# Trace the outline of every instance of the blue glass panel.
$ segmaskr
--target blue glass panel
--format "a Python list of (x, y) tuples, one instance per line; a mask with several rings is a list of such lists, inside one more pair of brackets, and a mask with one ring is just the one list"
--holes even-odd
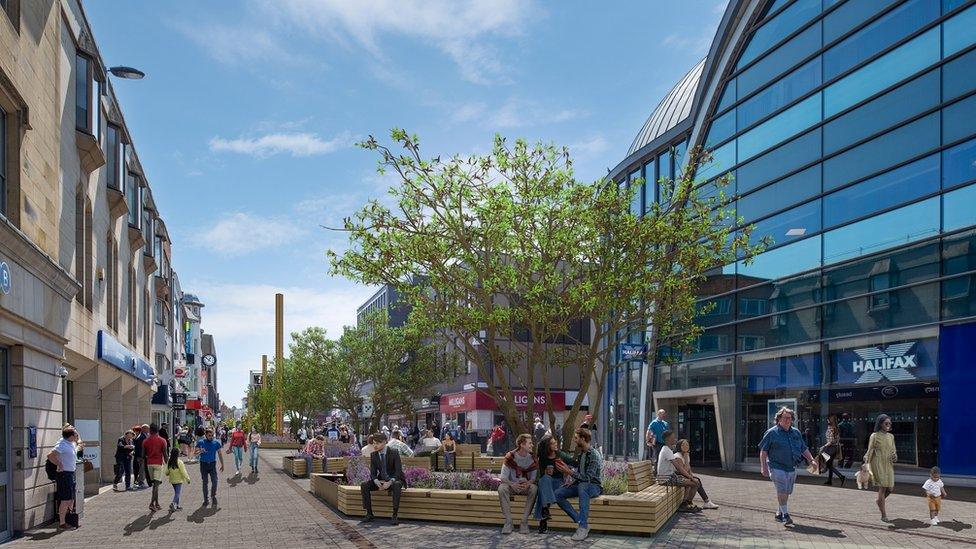
[(950, 231), (973, 225), (976, 225), (976, 185), (970, 185), (943, 195), (943, 199), (944, 231)]
[(737, 206), (737, 214), (747, 220), (756, 219), (774, 211), (780, 210), (784, 205), (793, 204), (820, 193), (821, 185), (821, 165), (818, 164), (746, 196), (740, 199)]
[(719, 174), (723, 171), (730, 169), (735, 163), (735, 154), (736, 144), (734, 140), (712, 151), (712, 158), (711, 162), (701, 165), (696, 174), (696, 180), (700, 181), (704, 181)]
[(939, 153), (927, 157), (824, 197), (824, 227), (829, 228), (869, 214), (873, 212), (909, 202), (938, 190), (940, 185), (939, 171), (940, 167)]
[[(947, 107), (943, 111), (943, 143), (950, 143), (967, 137), (976, 133), (976, 94)], [(973, 79), (976, 80), (976, 74)]]
[(748, 44), (745, 48), (737, 63), (736, 68), (741, 68), (767, 50), (774, 44), (793, 32), (820, 12), (820, 0), (797, 0), (793, 4), (765, 23), (758, 29), (754, 33)]
[(628, 178), (629, 184), (633, 192), (631, 199), (630, 213), (638, 217), (642, 211), (642, 206), (641, 201), (643, 193), (641, 186), (637, 183), (641, 177), (641, 170), (637, 169), (629, 174)]
[(804, 100), (738, 137), (739, 159), (744, 161), (802, 131), (821, 120), (821, 94), (818, 93)]
[(944, 35), (944, 51), (943, 56), (947, 57), (959, 51), (972, 44), (976, 43), (976, 5), (975, 5), (957, 14), (942, 24)]
[(820, 22), (817, 22), (786, 43), (781, 46), (740, 74), (737, 79), (738, 97), (744, 97), (787, 70), (821, 48), (821, 37)]
[(744, 129), (758, 120), (788, 104), (821, 84), (821, 78), (820, 58), (818, 57), (774, 83), (737, 107), (738, 128)]
[(705, 148), (711, 148), (734, 134), (736, 130), (735, 112), (729, 110), (729, 112), (713, 120), (705, 141)]
[(958, 184), (963, 183), (976, 178), (976, 140), (972, 140), (943, 151), (943, 188), (949, 188)]
[(645, 184), (643, 185), (644, 193), (644, 204), (645, 212), (652, 210), (652, 205), (657, 199), (656, 195), (657, 183), (655, 171), (656, 167), (653, 158), (651, 161), (644, 165), (644, 170)]
[(934, 70), (887, 93), (824, 125), (824, 154), (830, 154), (850, 144), (865, 138), (939, 104), (940, 100), (940, 87), (938, 70)]
[(939, 213), (940, 197), (934, 197), (929, 199), (848, 225), (828, 232), (824, 234), (824, 263), (828, 264), (898, 246), (937, 234), (939, 230)]
[(884, 15), (830, 49), (823, 54), (824, 80), (829, 80), (885, 49), (899, 40), (939, 17), (940, 6), (930, 0), (910, 0)]
[(837, 188), (848, 182), (871, 174), (939, 146), (940, 142), (939, 113), (936, 112), (892, 131), (829, 159), (824, 162), (824, 187), (825, 191)]
[(820, 266), (821, 252), (820, 236), (815, 236), (757, 255), (748, 266), (744, 261), (737, 262), (738, 286), (741, 288), (777, 279)]
[(947, 63), (942, 67), (943, 79), (943, 101), (947, 101), (964, 94), (976, 88), (976, 54), (976, 50), (973, 50)]
[(680, 177), (686, 165), (687, 161), (686, 154), (688, 145), (687, 140), (681, 142), (674, 147), (673, 178), (677, 178)]
[(750, 239), (754, 244), (766, 237), (770, 238), (769, 246), (776, 246), (790, 241), (797, 240), (820, 230), (821, 211), (820, 200), (815, 200), (787, 211), (754, 223), (754, 228)]
[(938, 61), (940, 57), (940, 41), (938, 29), (932, 29), (927, 32), (852, 73), (825, 89), (824, 93), (825, 117), (830, 117), (872, 95)]
[(828, 44), (891, 4), (897, 0), (847, 0), (842, 6), (825, 16), (823, 29), (824, 43)]
[(657, 159), (658, 169), (657, 176), (659, 182), (662, 179), (671, 180), (674, 176), (672, 162), (672, 154), (670, 149), (660, 154)]
[(942, 10), (943, 14), (947, 13), (966, 3), (969, 0), (942, 0)]
[(738, 168), (736, 172), (737, 193), (742, 194), (821, 157), (821, 130), (818, 128)]
[(720, 111), (733, 104), (736, 100), (736, 80), (732, 78), (726, 85), (716, 110)]

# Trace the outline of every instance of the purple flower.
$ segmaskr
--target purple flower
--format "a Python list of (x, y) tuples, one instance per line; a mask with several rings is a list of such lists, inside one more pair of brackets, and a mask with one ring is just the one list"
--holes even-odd
[(355, 486), (370, 480), (370, 473), (365, 459), (361, 456), (357, 457), (349, 457), (346, 473), (347, 485)]
[(425, 487), (424, 484), (431, 480), (431, 472), (427, 469), (416, 467), (409, 467), (404, 470), (404, 475), (406, 479), (407, 487)]

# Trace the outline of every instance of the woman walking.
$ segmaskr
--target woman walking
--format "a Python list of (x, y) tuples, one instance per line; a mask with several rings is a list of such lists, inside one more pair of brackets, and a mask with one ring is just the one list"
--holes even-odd
[(180, 450), (174, 447), (170, 452), (167, 467), (167, 475), (170, 481), (174, 491), (174, 496), (169, 508), (170, 512), (182, 509), (181, 502), (181, 491), (183, 484), (189, 484), (190, 479), (184, 463), (180, 458)]
[(686, 468), (688, 473), (697, 481), (697, 493), (703, 501), (702, 509), (718, 509), (717, 505), (711, 502), (703, 487), (702, 480), (693, 474), (690, 462), (690, 443), (688, 439), (680, 439), (675, 446), (677, 450), (677, 456), (680, 457)]
[(255, 475), (258, 471), (258, 450), (261, 445), (261, 436), (256, 427), (252, 424), (249, 436), (250, 461), (251, 473)]
[(868, 448), (863, 461), (869, 464), (874, 482), (878, 488), (878, 496), (876, 502), (881, 513), (881, 519), (884, 523), (889, 521), (886, 514), (885, 501), (892, 491), (894, 484), (894, 477), (893, 464), (898, 460), (893, 436), (891, 432), (892, 424), (891, 418), (885, 414), (880, 414), (877, 418), (874, 432), (870, 435)]
[(555, 501), (555, 491), (562, 486), (565, 476), (573, 474), (570, 465), (576, 465), (572, 455), (559, 450), (558, 439), (551, 435), (545, 435), (540, 439), (537, 449), (537, 459), (539, 466), (538, 491), (535, 503), (534, 517), (539, 521), (538, 533), (545, 533), (548, 528), (548, 521), (551, 517), (550, 507)]
[(828, 477), (824, 484), (827, 485), (832, 485), (832, 480), (834, 475), (840, 478), (842, 488), (847, 478), (836, 468), (835, 463), (843, 460), (837, 416), (832, 413), (828, 418), (828, 426), (825, 433), (826, 443), (821, 447), (819, 452), (820, 456), (828, 456), (826, 460), (825, 467), (828, 471)]
[(246, 436), (237, 424), (230, 435), (230, 446), (228, 449), (228, 453), (232, 452), (234, 456), (235, 468), (237, 477), (241, 475), (241, 466), (243, 462), (243, 454), (246, 449)]

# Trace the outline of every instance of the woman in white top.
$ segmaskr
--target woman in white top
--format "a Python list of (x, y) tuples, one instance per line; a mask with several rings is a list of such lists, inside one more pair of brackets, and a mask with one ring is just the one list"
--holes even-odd
[(681, 439), (677, 442), (676, 447), (678, 450), (677, 456), (681, 457), (682, 460), (689, 473), (693, 475), (698, 484), (697, 491), (704, 503), (702, 507), (704, 509), (718, 509), (718, 506), (710, 501), (707, 494), (704, 489), (701, 479), (693, 474), (690, 463), (690, 442), (686, 439)]

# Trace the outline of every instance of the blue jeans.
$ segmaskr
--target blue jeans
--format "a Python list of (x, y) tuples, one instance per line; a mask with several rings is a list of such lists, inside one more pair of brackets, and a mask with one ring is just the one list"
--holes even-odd
[(215, 498), (216, 496), (218, 478), (217, 475), (217, 462), (206, 462), (200, 461), (200, 469), (202, 480), (202, 484), (204, 500), (208, 502), (208, 480), (212, 483), (209, 493), (210, 497)]
[(178, 506), (180, 505), (180, 499), (181, 495), (182, 483), (178, 483), (172, 485), (174, 492), (173, 500), (172, 503)]
[[(590, 499), (599, 496), (602, 492), (602, 486), (590, 483), (579, 483), (568, 487), (564, 486), (555, 491), (555, 502), (579, 527), (588, 528), (588, 518)], [(578, 497), (580, 509), (578, 514), (567, 500), (567, 498)]]
[(562, 480), (548, 475), (544, 475), (539, 478), (538, 491), (535, 507), (534, 517), (538, 520), (542, 520), (542, 510), (543, 506), (550, 505), (555, 502), (555, 491), (559, 489), (562, 485)]
[(243, 463), (243, 446), (232, 446), (231, 448), (234, 458), (235, 465), (235, 469), (239, 471), (242, 463)]
[(444, 464), (446, 470), (451, 470), (454, 466), (455, 453), (444, 453)]
[(255, 443), (250, 443), (250, 465), (252, 469), (256, 469), (258, 464), (258, 445)]

